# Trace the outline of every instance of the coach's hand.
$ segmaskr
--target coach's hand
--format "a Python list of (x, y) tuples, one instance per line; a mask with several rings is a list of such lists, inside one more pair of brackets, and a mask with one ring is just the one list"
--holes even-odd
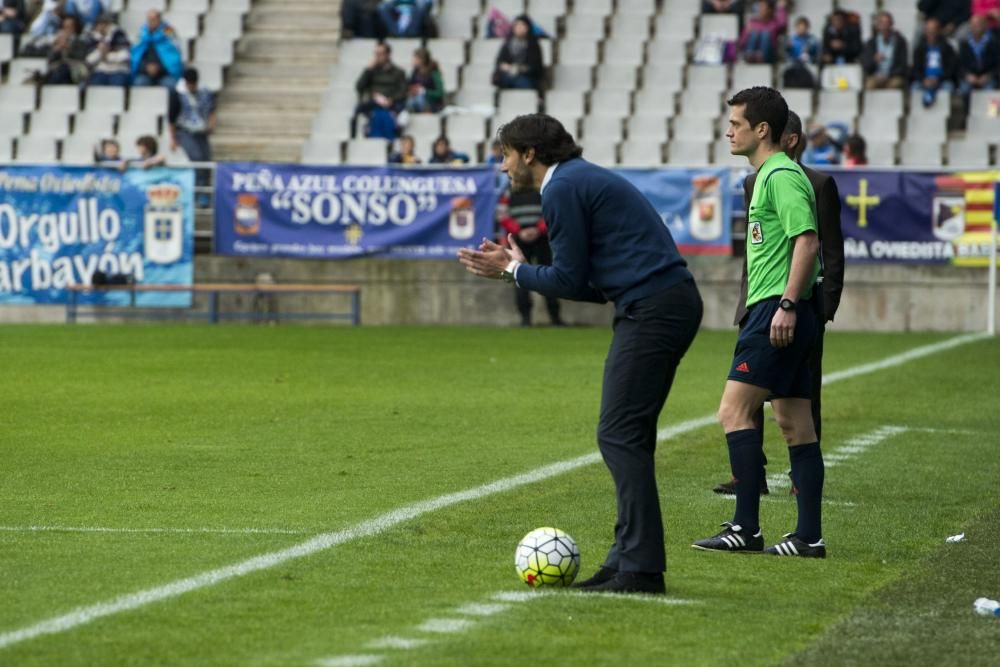
[(792, 344), (796, 322), (796, 313), (793, 311), (787, 311), (779, 309), (772, 319), (770, 331), (770, 342), (774, 348), (784, 348)]
[(469, 272), (488, 278), (499, 279), (502, 273), (512, 259), (523, 261), (523, 254), (516, 248), (514, 252), (484, 238), (478, 250), (464, 248), (459, 250), (459, 260)]

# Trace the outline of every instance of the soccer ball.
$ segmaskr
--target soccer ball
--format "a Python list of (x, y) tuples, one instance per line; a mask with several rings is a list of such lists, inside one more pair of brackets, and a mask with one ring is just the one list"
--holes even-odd
[(541, 586), (567, 587), (572, 583), (580, 569), (580, 559), (579, 550), (574, 540), (566, 533), (553, 527), (541, 527), (530, 532), (519, 542), (515, 554), (515, 568), (524, 583), (534, 588)]

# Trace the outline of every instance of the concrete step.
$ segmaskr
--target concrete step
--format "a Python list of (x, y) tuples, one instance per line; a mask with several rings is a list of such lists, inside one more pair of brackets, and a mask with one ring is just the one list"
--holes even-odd
[(301, 156), (301, 152), (304, 141), (290, 138), (251, 138), (240, 135), (226, 135), (221, 133), (213, 136), (213, 153), (216, 159), (223, 160), (289, 162), (298, 162)]
[(306, 87), (302, 86), (289, 87), (252, 85), (244, 86), (238, 81), (223, 89), (220, 95), (220, 104), (227, 104), (233, 103), (245, 109), (261, 110), (268, 109), (315, 111), (319, 109), (325, 87), (321, 86)]
[(237, 53), (251, 56), (260, 55), (286, 58), (293, 63), (297, 57), (302, 56), (313, 58), (326, 57), (332, 59), (338, 54), (338, 35), (319, 32), (315, 34), (297, 32), (251, 31), (243, 35)]
[(314, 114), (310, 112), (292, 112), (274, 113), (270, 111), (260, 111), (241, 113), (234, 109), (232, 113), (228, 114), (224, 119), (220, 119), (218, 127), (219, 132), (228, 134), (282, 136), (307, 136), (311, 131)]
[(335, 14), (328, 14), (324, 15), (313, 12), (269, 11), (255, 11), (249, 17), (247, 23), (248, 31), (292, 31), (303, 30), (311, 33), (315, 32), (338, 33), (342, 25), (340, 17)]
[(274, 59), (263, 61), (240, 59), (229, 68), (228, 73), (229, 79), (244, 78), (277, 79), (282, 81), (291, 80), (307, 80), (312, 83), (328, 80), (331, 67), (327, 61), (303, 62), (290, 62), (280, 59)]

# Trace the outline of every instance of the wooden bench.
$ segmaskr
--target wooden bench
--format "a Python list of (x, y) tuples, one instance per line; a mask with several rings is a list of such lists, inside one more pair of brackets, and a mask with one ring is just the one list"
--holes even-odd
[[(144, 293), (175, 293), (208, 294), (209, 306), (207, 312), (195, 311), (187, 314), (197, 317), (205, 317), (211, 324), (216, 324), (222, 319), (269, 319), (267, 315), (256, 313), (219, 313), (219, 294), (251, 294), (256, 297), (283, 294), (343, 294), (350, 297), (350, 310), (325, 313), (283, 313), (280, 318), (291, 319), (349, 319), (354, 326), (360, 325), (360, 287), (355, 285), (333, 284), (251, 284), (229, 283), (202, 283), (191, 285), (135, 284), (91, 286), (87, 285), (74, 285), (67, 287), (66, 323), (75, 323), (81, 315), (86, 314), (95, 317), (144, 317), (171, 316), (160, 309), (137, 309), (137, 295)], [(80, 304), (79, 296), (86, 293), (105, 293), (125, 290), (129, 295), (128, 309), (105, 311), (113, 304)], [(82, 313), (80, 306), (90, 305), (93, 309)]]

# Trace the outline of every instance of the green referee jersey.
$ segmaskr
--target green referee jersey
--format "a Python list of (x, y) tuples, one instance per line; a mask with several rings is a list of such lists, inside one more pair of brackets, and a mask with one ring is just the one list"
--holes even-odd
[[(764, 299), (783, 295), (790, 272), (794, 238), (807, 231), (818, 232), (816, 213), (815, 193), (808, 178), (799, 165), (781, 151), (767, 159), (758, 171), (750, 204), (746, 244), (748, 279), (747, 307)], [(813, 284), (820, 273), (820, 261), (817, 256), (812, 276), (800, 298), (810, 298)]]

